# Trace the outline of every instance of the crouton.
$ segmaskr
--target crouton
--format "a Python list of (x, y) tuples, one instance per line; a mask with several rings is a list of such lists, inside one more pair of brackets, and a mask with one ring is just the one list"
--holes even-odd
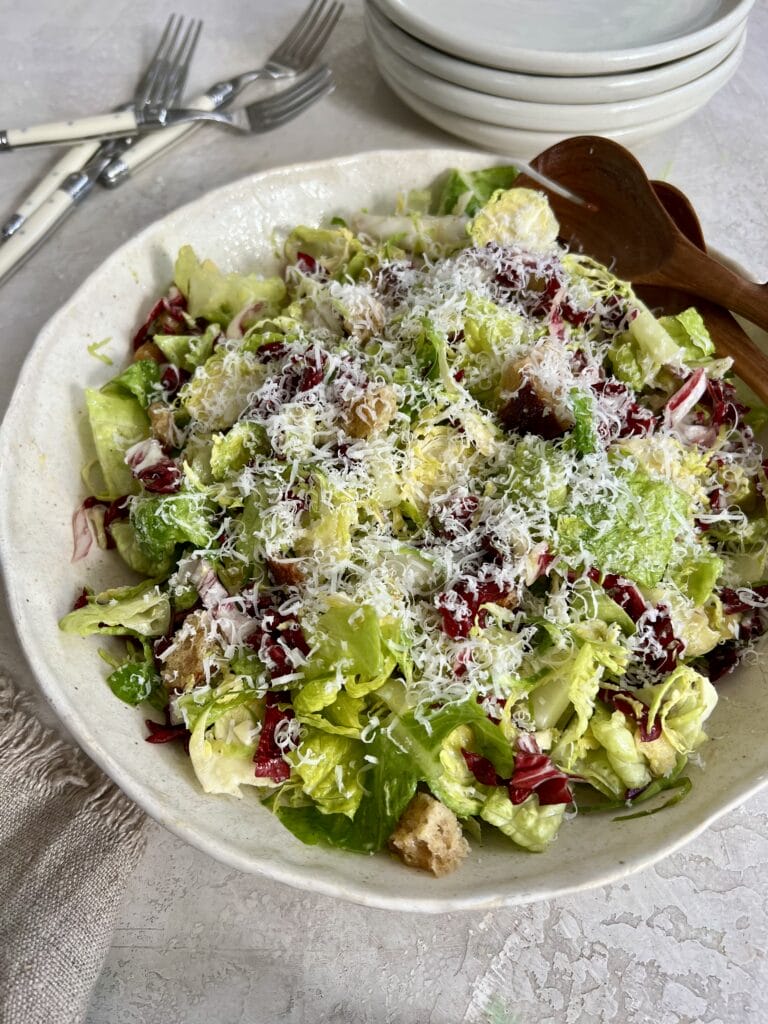
[(430, 871), (437, 877), (448, 874), (458, 868), (471, 849), (463, 835), (458, 818), (442, 803), (426, 793), (417, 793), (407, 807), (389, 841), (389, 847), (409, 866)]
[(177, 690), (190, 689), (206, 680), (206, 662), (215, 652), (217, 645), (211, 636), (210, 615), (206, 610), (199, 610), (189, 614), (175, 637), (173, 644), (162, 657), (161, 677), (168, 687)]
[(297, 559), (266, 558), (266, 563), (273, 581), (278, 586), (293, 586), (301, 584), (306, 579)]
[(166, 358), (158, 346), (153, 341), (148, 341), (139, 346), (135, 351), (133, 355), (133, 361), (136, 362), (144, 360), (152, 360), (160, 364), (166, 362)]
[(344, 423), (345, 430), (348, 435), (355, 438), (366, 438), (379, 431), (385, 430), (389, 424), (397, 408), (395, 396), (391, 389), (385, 385), (372, 385), (353, 401), (345, 414)]
[(152, 434), (165, 448), (176, 448), (180, 446), (182, 437), (175, 420), (173, 407), (161, 402), (152, 402), (147, 409)]
[(346, 299), (347, 305), (346, 311), (343, 317), (343, 329), (347, 334), (355, 337), (363, 342), (368, 341), (382, 330), (386, 321), (386, 315), (384, 307), (380, 300), (372, 294), (368, 295), (358, 294), (351, 298)]

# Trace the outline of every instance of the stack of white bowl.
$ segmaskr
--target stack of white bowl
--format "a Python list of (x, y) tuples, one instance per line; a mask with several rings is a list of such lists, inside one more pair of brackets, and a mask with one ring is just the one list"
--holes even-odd
[(599, 134), (629, 145), (676, 125), (704, 106), (735, 72), (746, 42), (746, 18), (755, 0), (582, 0), (367, 0), (366, 21), (369, 41), (381, 75), (406, 104), (437, 126), (468, 141), (501, 152), (530, 157), (570, 134)]

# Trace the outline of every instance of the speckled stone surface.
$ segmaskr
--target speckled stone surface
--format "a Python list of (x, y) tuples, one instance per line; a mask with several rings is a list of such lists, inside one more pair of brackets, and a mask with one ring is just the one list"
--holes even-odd
[[(761, 1024), (768, 1019), (768, 792), (724, 818), (680, 853), (618, 885), (525, 908), (428, 918), (374, 911), (304, 894), (222, 867), (152, 823), (146, 857), (129, 884), (110, 956), (94, 994), (87, 1024), (271, 1024), (275, 1022), (326, 1024), (473, 1024), (502, 1020), (519, 1024)], [(23, 357), (43, 323), (110, 251), (158, 216), (209, 189), (260, 168), (368, 149), (453, 144), (453, 140), (408, 111), (378, 78), (363, 40), (361, 4), (352, 0), (328, 55), (339, 80), (336, 94), (301, 119), (271, 136), (237, 138), (206, 130), (118, 191), (94, 196), (0, 293), (3, 372), (0, 376), (0, 408), (5, 408)], [(744, 61), (737, 75), (706, 109), (681, 127), (642, 145), (636, 152), (651, 173), (683, 187), (698, 208), (708, 241), (750, 267), (762, 279), (768, 278), (768, 144), (765, 114), (768, 97), (768, 0), (757, 0)], [(55, 119), (112, 105), (131, 93), (133, 76), (166, 12), (148, 0), (110, 5), (91, 0), (61, 5), (48, 0), (30, 0), (24, 5), (2, 5), (4, 69), (0, 123)], [(301, 0), (232, 0), (218, 6), (187, 0), (183, 12), (205, 17), (206, 29), (190, 85), (194, 88), (258, 62), (302, 8)], [(0, 212), (10, 212), (27, 185), (52, 159), (44, 150), (0, 156)], [(20, 681), (30, 678), (12, 628), (0, 608), (0, 664)], [(41, 701), (41, 718), (52, 719)]]

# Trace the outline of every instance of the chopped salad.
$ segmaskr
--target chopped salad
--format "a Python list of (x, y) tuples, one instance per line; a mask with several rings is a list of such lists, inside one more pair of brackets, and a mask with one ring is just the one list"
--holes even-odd
[(469, 848), (464, 833), (491, 826), (528, 851), (544, 851), (570, 814), (603, 808), (633, 809), (664, 790), (672, 803), (690, 786), (684, 768), (705, 739), (704, 726), (718, 699), (714, 682), (732, 668), (768, 626), (767, 462), (755, 437), (767, 414), (745, 406), (696, 309), (657, 318), (610, 269), (558, 243), (558, 225), (543, 193), (515, 186), (515, 169), (495, 166), (479, 172), (450, 171), (432, 190), (404, 195), (395, 212), (294, 228), (285, 241), (281, 276), (227, 273), (184, 246), (168, 293), (158, 300), (134, 339), (133, 361), (101, 388), (85, 391), (96, 456), (84, 469), (89, 495), (74, 515), (75, 559), (94, 544), (115, 550), (140, 581), (97, 594), (86, 588), (60, 626), (69, 634), (120, 637), (122, 645), (102, 651), (116, 697), (152, 710), (147, 741), (183, 743), (203, 791), (239, 797), (249, 786), (299, 840), (367, 853), (389, 846), (409, 864), (442, 874), (458, 866)]

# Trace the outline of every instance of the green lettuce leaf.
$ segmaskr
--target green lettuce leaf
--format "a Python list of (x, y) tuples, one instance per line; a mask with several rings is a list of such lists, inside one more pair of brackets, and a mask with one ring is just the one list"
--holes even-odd
[(120, 587), (105, 591), (97, 595), (91, 595), (84, 606), (71, 612), (60, 620), (59, 626), (63, 631), (85, 637), (97, 633), (151, 637), (163, 635), (169, 630), (171, 618), (171, 605), (167, 594), (163, 593), (153, 580), (147, 580), (135, 586)]
[(173, 554), (177, 544), (190, 543), (197, 548), (204, 548), (210, 545), (216, 532), (212, 524), (214, 508), (204, 495), (183, 492), (173, 495), (145, 495), (132, 502), (130, 513), (130, 524), (134, 527), (136, 541), (144, 555), (152, 565), (165, 565)]
[(179, 398), (186, 412), (206, 429), (212, 431), (222, 431), (231, 427), (246, 410), (251, 395), (263, 382), (266, 375), (266, 368), (251, 352), (218, 350), (194, 372), (194, 376), (180, 389)]
[(157, 398), (161, 385), (161, 378), (162, 372), (160, 366), (155, 360), (143, 359), (133, 363), (102, 387), (101, 392), (108, 395), (131, 396), (136, 398), (144, 410)]
[(653, 479), (640, 470), (632, 472), (620, 468), (614, 476), (620, 485), (615, 492), (589, 506), (575, 507), (573, 514), (559, 517), (558, 526), (561, 553), (567, 556), (586, 557), (603, 571), (618, 574), (650, 588), (660, 581), (673, 557), (678, 534), (689, 525), (691, 510), (689, 497), (669, 483)]
[(573, 429), (573, 440), (577, 451), (582, 454), (591, 454), (599, 449), (593, 398), (587, 394), (574, 388), (570, 393), (571, 409), (575, 423)]
[(662, 683), (642, 689), (638, 695), (649, 707), (648, 717), (649, 729), (657, 719), (662, 725), (662, 735), (679, 754), (688, 755), (698, 747), (706, 738), (702, 725), (716, 706), (718, 698), (716, 689), (708, 679), (687, 665), (679, 665)]
[(102, 472), (105, 490), (99, 497), (112, 500), (125, 495), (137, 493), (140, 485), (125, 462), (125, 453), (131, 446), (149, 436), (150, 426), (148, 418), (140, 402), (133, 394), (125, 395), (87, 389), (85, 393), (87, 409), (99, 464)]
[[(611, 712), (598, 701), (591, 718), (588, 733), (604, 748), (608, 763), (626, 789), (639, 789), (651, 782), (651, 773), (646, 759), (635, 741), (635, 730), (626, 717), (621, 711)], [(577, 760), (574, 770), (579, 774), (580, 768)]]
[(153, 339), (154, 343), (158, 346), (169, 362), (189, 372), (193, 372), (196, 368), (204, 364), (212, 354), (214, 342), (221, 334), (221, 329), (217, 322), (209, 325), (203, 333), (198, 335), (156, 335)]
[(161, 682), (153, 664), (147, 661), (130, 661), (118, 667), (107, 678), (107, 683), (114, 694), (125, 703), (132, 705), (137, 705), (150, 698), (155, 691), (161, 686)]
[(216, 694), (206, 705), (195, 706), (189, 701), (187, 707), (195, 712), (187, 719), (192, 729), (189, 745), (189, 756), (196, 775), (204, 792), (242, 797), (241, 785), (272, 788), (275, 784), (268, 778), (255, 776), (253, 760), (258, 743), (258, 724), (263, 713), (263, 703), (251, 691), (233, 691), (220, 695)]
[(543, 852), (556, 836), (567, 806), (563, 804), (540, 806), (535, 793), (520, 804), (516, 805), (512, 803), (505, 789), (497, 789), (491, 793), (480, 811), (480, 817), (496, 827), (518, 845), (533, 852)]
[(300, 252), (310, 256), (331, 276), (356, 278), (364, 267), (365, 261), (360, 240), (354, 236), (348, 228), (341, 226), (326, 228), (315, 228), (307, 226), (299, 226), (290, 233), (285, 242), (284, 252), (287, 263), (296, 264)]
[(125, 563), (134, 571), (142, 575), (159, 578), (167, 576), (170, 572), (173, 566), (172, 550), (168, 550), (165, 557), (154, 558), (148, 556), (138, 541), (135, 529), (131, 522), (124, 520), (115, 520), (110, 525), (110, 532), (118, 553)]
[[(626, 669), (629, 654), (619, 641), (619, 626), (614, 625), (604, 629), (604, 637), (580, 644), (575, 640), (571, 657), (565, 659), (561, 651), (544, 660), (550, 663), (533, 688), (529, 701), (532, 715), (537, 729), (549, 729), (557, 725), (569, 709), (576, 716), (563, 738), (564, 749), (585, 733), (594, 708), (598, 690), (606, 672), (613, 677), (620, 677)], [(565, 757), (564, 750), (558, 756)]]
[(365, 745), (365, 751), (372, 759), (371, 768), (361, 777), (366, 790), (352, 819), (343, 813), (325, 814), (302, 794), (303, 803), (299, 803), (289, 790), (278, 794), (267, 803), (284, 826), (305, 844), (314, 845), (319, 843), (355, 852), (375, 852), (385, 846), (400, 817), (416, 791), (418, 777), (405, 753), (392, 741), (384, 730), (379, 730), (370, 743)]
[(690, 367), (695, 366), (708, 362), (715, 354), (715, 347), (703, 320), (701, 316), (695, 308), (691, 307), (677, 315), (660, 317), (659, 322), (682, 351), (684, 362)]
[(312, 644), (315, 650), (303, 673), (307, 679), (339, 673), (344, 676), (358, 677), (362, 680), (371, 680), (380, 677), (384, 664), (381, 631), (378, 617), (373, 607), (339, 599), (319, 618), (316, 632), (312, 638)]
[(240, 420), (227, 433), (214, 435), (210, 455), (210, 467), (214, 479), (220, 481), (245, 467), (258, 452), (263, 452), (267, 443), (263, 427), (255, 422)]
[(254, 274), (222, 273), (212, 261), (206, 260), (201, 263), (190, 246), (183, 246), (179, 253), (174, 270), (174, 282), (187, 299), (189, 315), (194, 319), (201, 318), (214, 322), (226, 327), (235, 315), (247, 307), (259, 305), (262, 317), (275, 315), (285, 299), (285, 285), (279, 277), (263, 279)]
[(364, 795), (360, 776), (364, 763), (365, 746), (360, 740), (309, 727), (305, 729), (300, 745), (289, 757), (293, 767), (293, 774), (300, 779), (302, 792), (311, 799), (322, 813), (340, 815), (353, 819)]
[(432, 212), (438, 215), (448, 214), (474, 216), (490, 199), (497, 190), (505, 190), (510, 188), (519, 174), (518, 168), (511, 166), (495, 166), (476, 171), (466, 171), (454, 169), (449, 172), (438, 195)]

